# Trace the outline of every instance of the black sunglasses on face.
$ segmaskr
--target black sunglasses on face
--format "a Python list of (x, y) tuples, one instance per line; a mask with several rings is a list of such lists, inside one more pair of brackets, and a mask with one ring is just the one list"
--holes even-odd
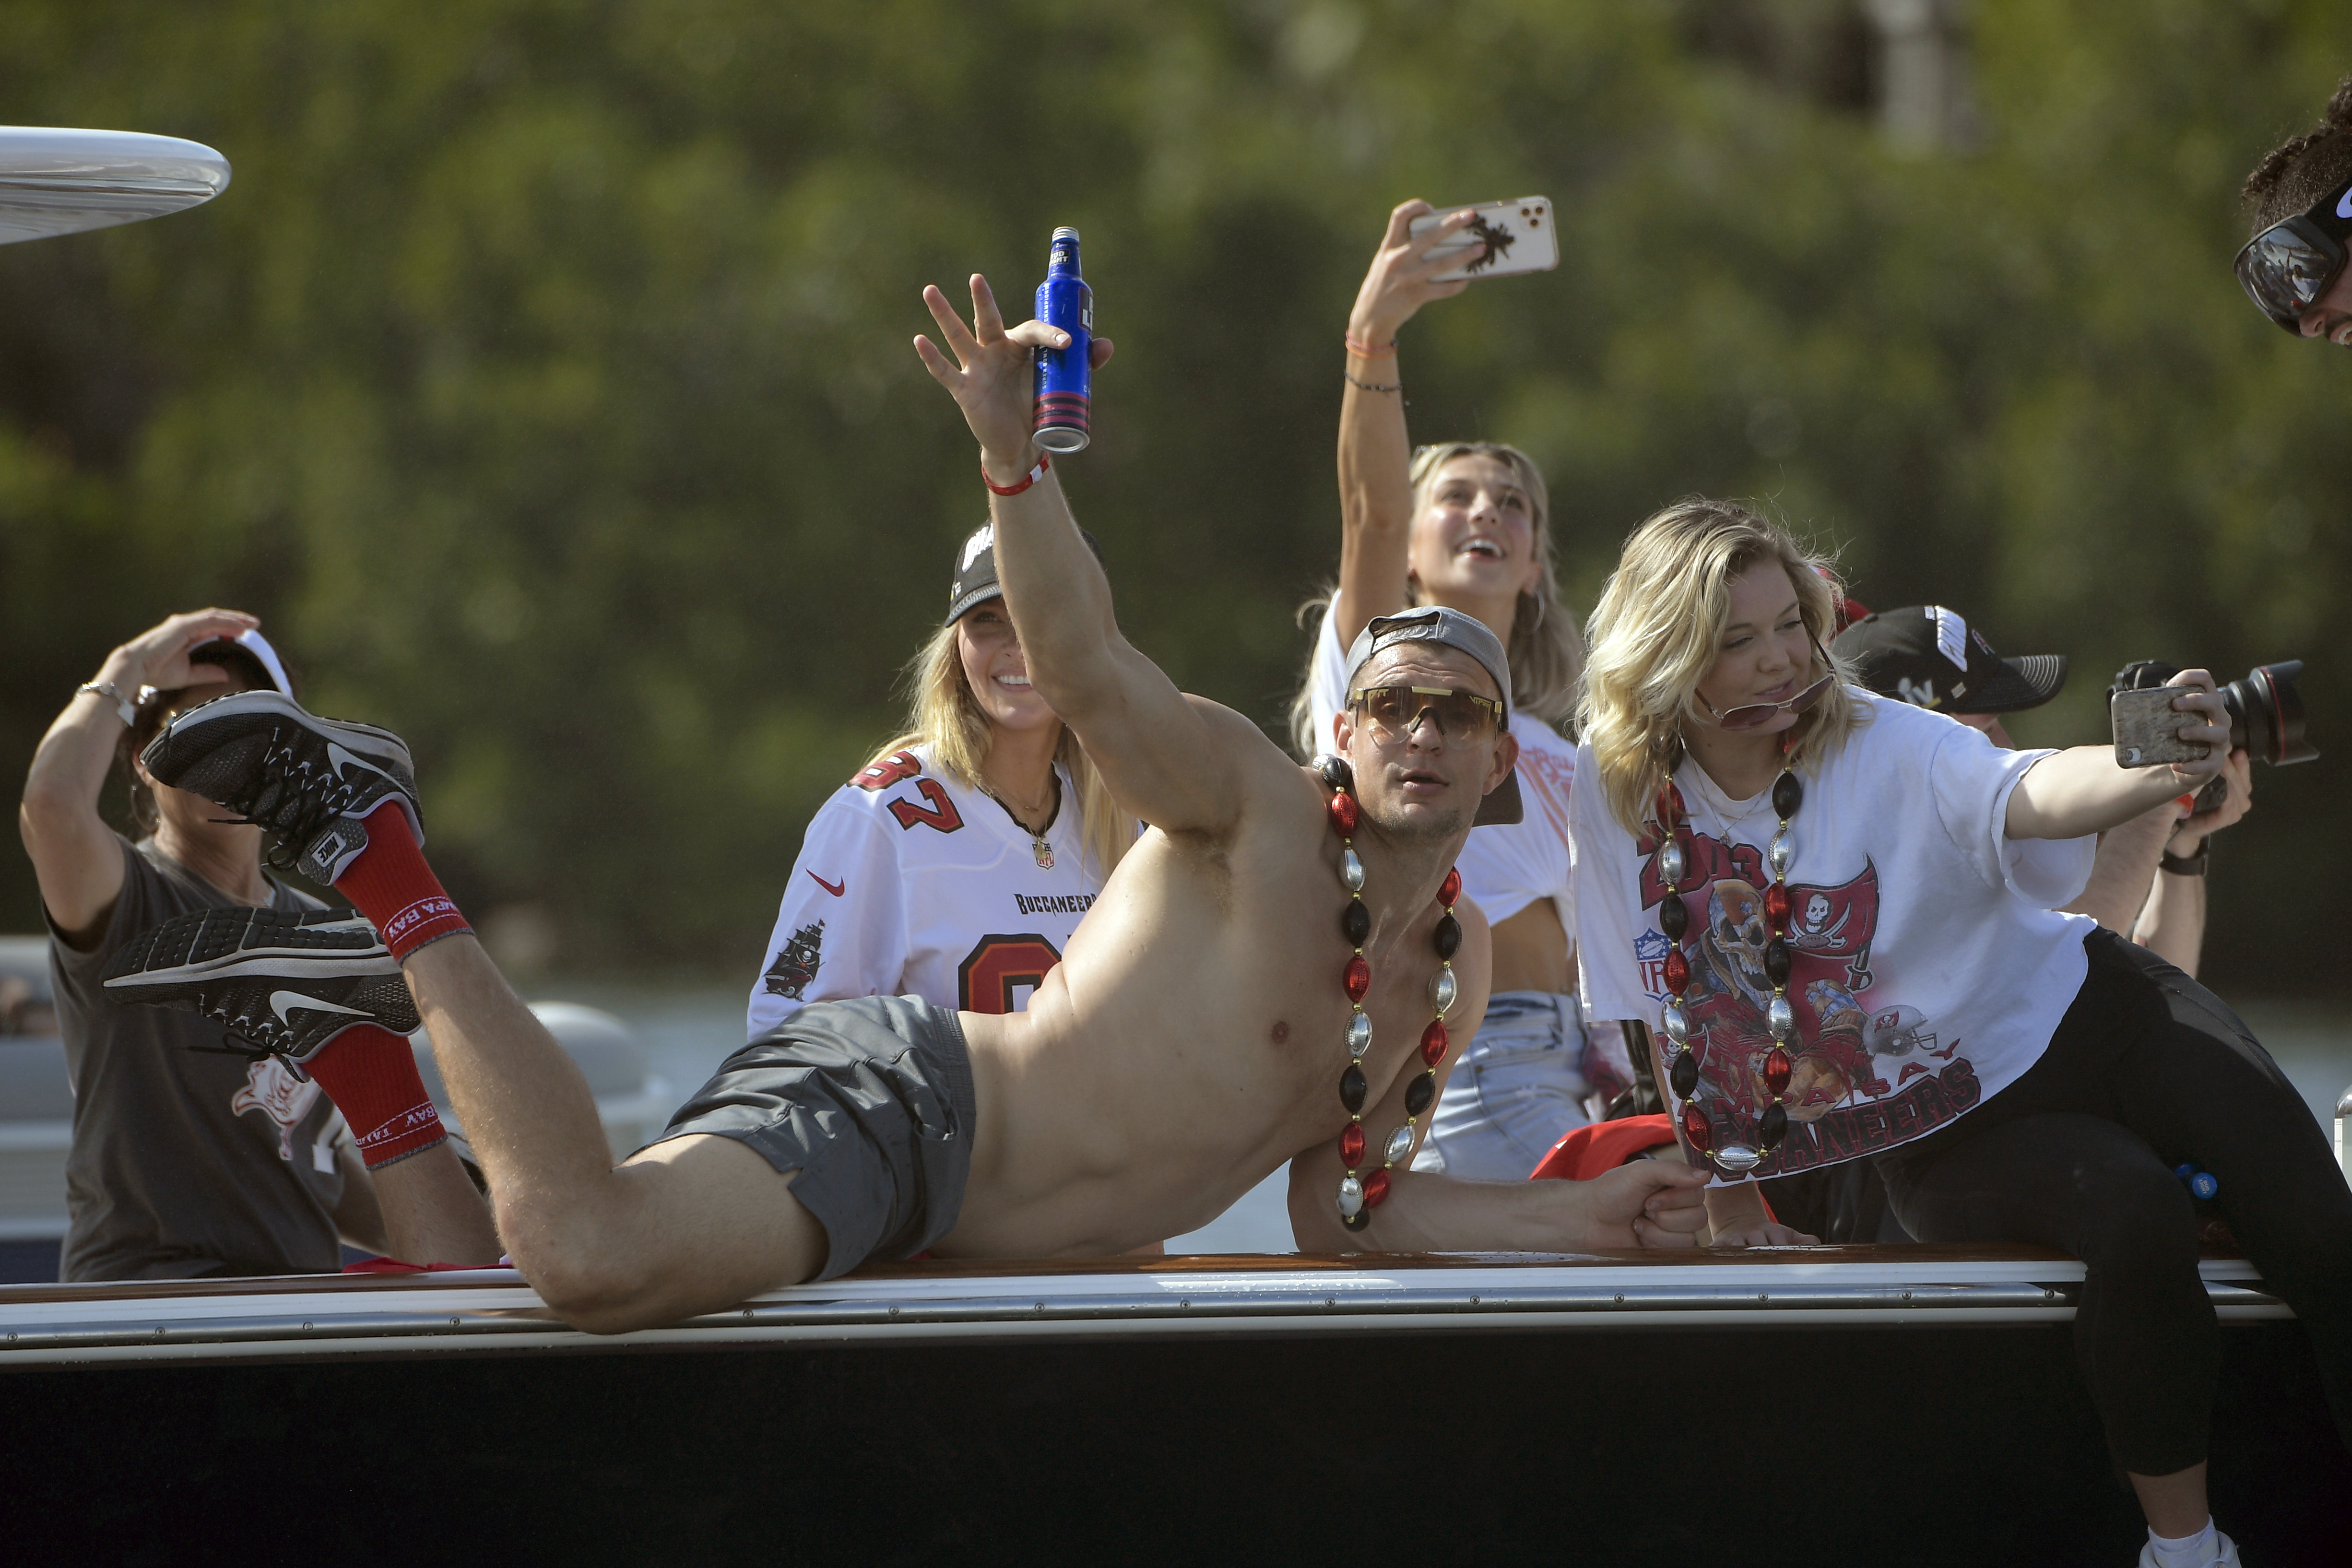
[(2347, 258), (2347, 237), (2352, 235), (2352, 182), (2347, 182), (2305, 210), (2263, 230), (2240, 249), (2233, 265), (2237, 277), (2256, 307), (2283, 329), (2301, 336), (2301, 319), (2345, 271)]
[(1492, 733), (1499, 723), (1503, 707), (1498, 700), (1460, 689), (1400, 685), (1363, 688), (1351, 695), (1349, 706), (1360, 709), (1371, 722), (1396, 735), (1409, 734), (1425, 714), (1434, 720), (1442, 737), (1476, 739)]

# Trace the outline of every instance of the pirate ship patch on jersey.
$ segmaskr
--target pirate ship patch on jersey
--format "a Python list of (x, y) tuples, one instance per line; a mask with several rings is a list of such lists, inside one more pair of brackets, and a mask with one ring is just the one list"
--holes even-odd
[(785, 942), (763, 977), (764, 987), (772, 994), (799, 1001), (809, 985), (814, 981), (821, 964), (821, 947), (824, 922), (820, 920), (798, 928)]

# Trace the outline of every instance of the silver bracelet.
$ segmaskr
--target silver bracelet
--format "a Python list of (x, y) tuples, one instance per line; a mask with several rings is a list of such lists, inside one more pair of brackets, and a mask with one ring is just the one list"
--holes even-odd
[[(90, 693), (109, 698), (115, 703), (117, 714), (126, 727), (134, 727), (140, 704), (123, 695), (110, 680), (85, 684), (77, 688), (77, 695)], [(145, 688), (142, 688), (142, 696), (145, 695)]]

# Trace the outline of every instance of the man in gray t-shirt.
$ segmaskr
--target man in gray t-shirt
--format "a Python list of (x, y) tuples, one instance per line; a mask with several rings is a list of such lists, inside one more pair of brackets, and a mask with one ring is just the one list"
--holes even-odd
[[(76, 1097), (73, 1145), (67, 1166), (71, 1224), (63, 1256), (63, 1278), (82, 1281), (335, 1271), (341, 1267), (336, 1215), (346, 1196), (346, 1170), (337, 1145), (350, 1143), (332, 1103), (274, 1056), (253, 1061), (226, 1049), (223, 1025), (189, 1011), (117, 1006), (100, 988), (105, 967), (123, 943), (173, 915), (234, 902), (168, 858), (151, 838), (135, 847), (120, 840), (125, 868), (121, 891), (96, 945), (79, 949), (51, 923), (51, 969), (59, 1023)], [(319, 901), (272, 882), (272, 908), (318, 909)]]
[[(65, 1280), (84, 1281), (333, 1271), (341, 1268), (340, 1237), (379, 1252), (391, 1251), (377, 1193), (331, 1099), (278, 1059), (229, 1051), (223, 1024), (193, 1012), (118, 1005), (101, 991), (101, 977), (120, 948), (174, 915), (216, 907), (320, 908), (319, 903), (275, 881), (263, 870), (261, 829), (229, 821), (209, 801), (154, 784), (136, 756), (172, 711), (238, 689), (288, 689), (281, 664), (241, 613), (209, 611), (173, 617), (111, 653), (99, 678), (79, 690), (44, 737), (27, 776), (19, 826), (38, 878), (49, 929), (55, 998), (76, 1099), (68, 1175), (69, 1233), (62, 1259)], [(99, 816), (100, 792), (115, 765), (129, 775), (136, 846)]]

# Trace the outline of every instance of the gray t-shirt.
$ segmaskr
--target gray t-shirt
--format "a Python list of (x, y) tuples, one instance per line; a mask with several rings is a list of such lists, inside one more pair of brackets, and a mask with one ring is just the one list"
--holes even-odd
[[(135, 846), (123, 840), (124, 882), (104, 931), (92, 950), (76, 951), (51, 927), (50, 957), (57, 1009), (76, 1099), (68, 1178), (70, 1227), (61, 1262), (68, 1281), (333, 1272), (341, 1267), (332, 1210), (342, 1197), (343, 1179), (335, 1145), (349, 1136), (331, 1101), (274, 1056), (257, 1061), (224, 1051), (224, 1026), (190, 1010), (113, 1003), (100, 981), (110, 960), (131, 938), (176, 915), (235, 903), (158, 851), (152, 838)], [(272, 907), (287, 911), (322, 908), (316, 899), (276, 883)]]

